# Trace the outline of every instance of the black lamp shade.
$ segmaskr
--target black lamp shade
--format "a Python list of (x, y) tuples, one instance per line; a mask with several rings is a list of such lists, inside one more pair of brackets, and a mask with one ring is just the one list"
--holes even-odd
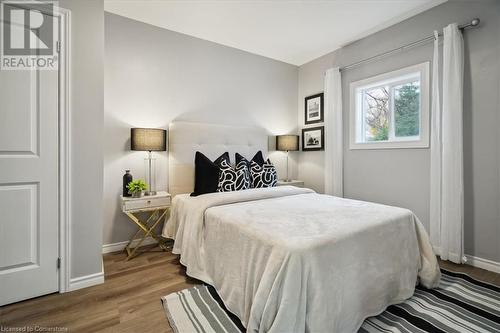
[(131, 150), (142, 151), (166, 151), (166, 130), (161, 129), (147, 128), (131, 128)]
[(299, 150), (299, 136), (297, 135), (278, 135), (276, 138), (276, 149), (279, 151), (295, 151)]

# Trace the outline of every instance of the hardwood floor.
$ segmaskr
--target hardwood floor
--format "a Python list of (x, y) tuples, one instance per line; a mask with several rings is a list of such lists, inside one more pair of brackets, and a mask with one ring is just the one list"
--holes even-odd
[(0, 308), (0, 325), (11, 327), (33, 326), (38, 325), (44, 327), (66, 327), (71, 332), (129, 332), (133, 333), (158, 332), (172, 332), (161, 306), (160, 297), (189, 287), (200, 282), (186, 276), (183, 266), (179, 262), (177, 256), (167, 252), (163, 252), (158, 248), (154, 248), (152, 252), (146, 252), (129, 261), (125, 261), (125, 253), (104, 254), (105, 283), (100, 285), (64, 294), (53, 294), (17, 303)]
[(441, 268), (452, 271), (465, 273), (474, 278), (481, 281), (486, 282), (490, 284), (493, 284), (500, 287), (500, 274), (489, 271), (471, 266), (467, 265), (460, 265), (447, 261), (439, 260), (439, 264)]
[[(131, 332), (135, 333), (158, 332), (172, 332), (164, 314), (160, 301), (161, 296), (189, 287), (200, 282), (186, 276), (185, 271), (178, 261), (178, 257), (168, 252), (162, 252), (157, 248), (153, 248), (151, 252), (145, 253), (127, 262), (123, 253), (108, 254), (104, 256), (105, 284), (64, 294), (53, 294), (5, 306), (0, 308), (0, 326), (7, 327), (16, 327), (33, 326), (69, 328), (60, 332)], [(500, 275), (477, 268), (440, 261), (440, 265), (445, 269), (464, 272), (480, 280), (500, 286)]]

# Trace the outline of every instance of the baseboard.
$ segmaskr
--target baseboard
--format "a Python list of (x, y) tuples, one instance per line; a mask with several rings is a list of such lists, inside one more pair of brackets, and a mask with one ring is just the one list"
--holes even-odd
[(478, 257), (467, 255), (466, 254), (467, 260), (467, 264), (471, 265), (472, 266), (490, 271), (500, 274), (500, 263), (490, 260)]
[[(500, 273), (500, 263), (490, 260), (466, 254), (465, 256), (467, 260), (468, 261), (464, 264), (498, 273)], [(433, 246), (434, 253), (439, 256), (440, 256), (440, 248), (435, 246)]]
[[(102, 247), (102, 253), (104, 254), (114, 252), (123, 251), (128, 243), (128, 241), (122, 241), (124, 242), (120, 242), (108, 244), (104, 244)], [(156, 242), (153, 238), (149, 237), (144, 240), (144, 242), (140, 245), (143, 246), (152, 244)], [(137, 239), (132, 242), (131, 246), (134, 247), (138, 244), (139, 240), (140, 239)]]
[(70, 279), (69, 291), (74, 291), (80, 289), (85, 288), (104, 283), (104, 271), (101, 271), (101, 272), (80, 277)]

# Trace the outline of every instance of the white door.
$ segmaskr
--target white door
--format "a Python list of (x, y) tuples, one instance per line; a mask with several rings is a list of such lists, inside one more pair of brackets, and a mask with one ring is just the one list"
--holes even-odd
[(0, 70), (0, 306), (6, 304), (58, 291), (59, 287), (57, 262), (58, 256), (58, 77), (58, 70)]

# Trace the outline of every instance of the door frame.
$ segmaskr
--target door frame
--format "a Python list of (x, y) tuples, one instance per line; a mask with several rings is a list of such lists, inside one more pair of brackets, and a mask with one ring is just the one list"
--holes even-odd
[(59, 51), (58, 95), (59, 103), (59, 122), (58, 126), (59, 132), (59, 200), (58, 199), (59, 208), (59, 292), (62, 293), (70, 291), (71, 264), (71, 215), (72, 211), (71, 198), (72, 189), (71, 178), (71, 98), (71, 74), (70, 70), (71, 48), (71, 11), (67, 9), (59, 7), (54, 7), (54, 15), (59, 18), (59, 33), (60, 38), (57, 47)]

